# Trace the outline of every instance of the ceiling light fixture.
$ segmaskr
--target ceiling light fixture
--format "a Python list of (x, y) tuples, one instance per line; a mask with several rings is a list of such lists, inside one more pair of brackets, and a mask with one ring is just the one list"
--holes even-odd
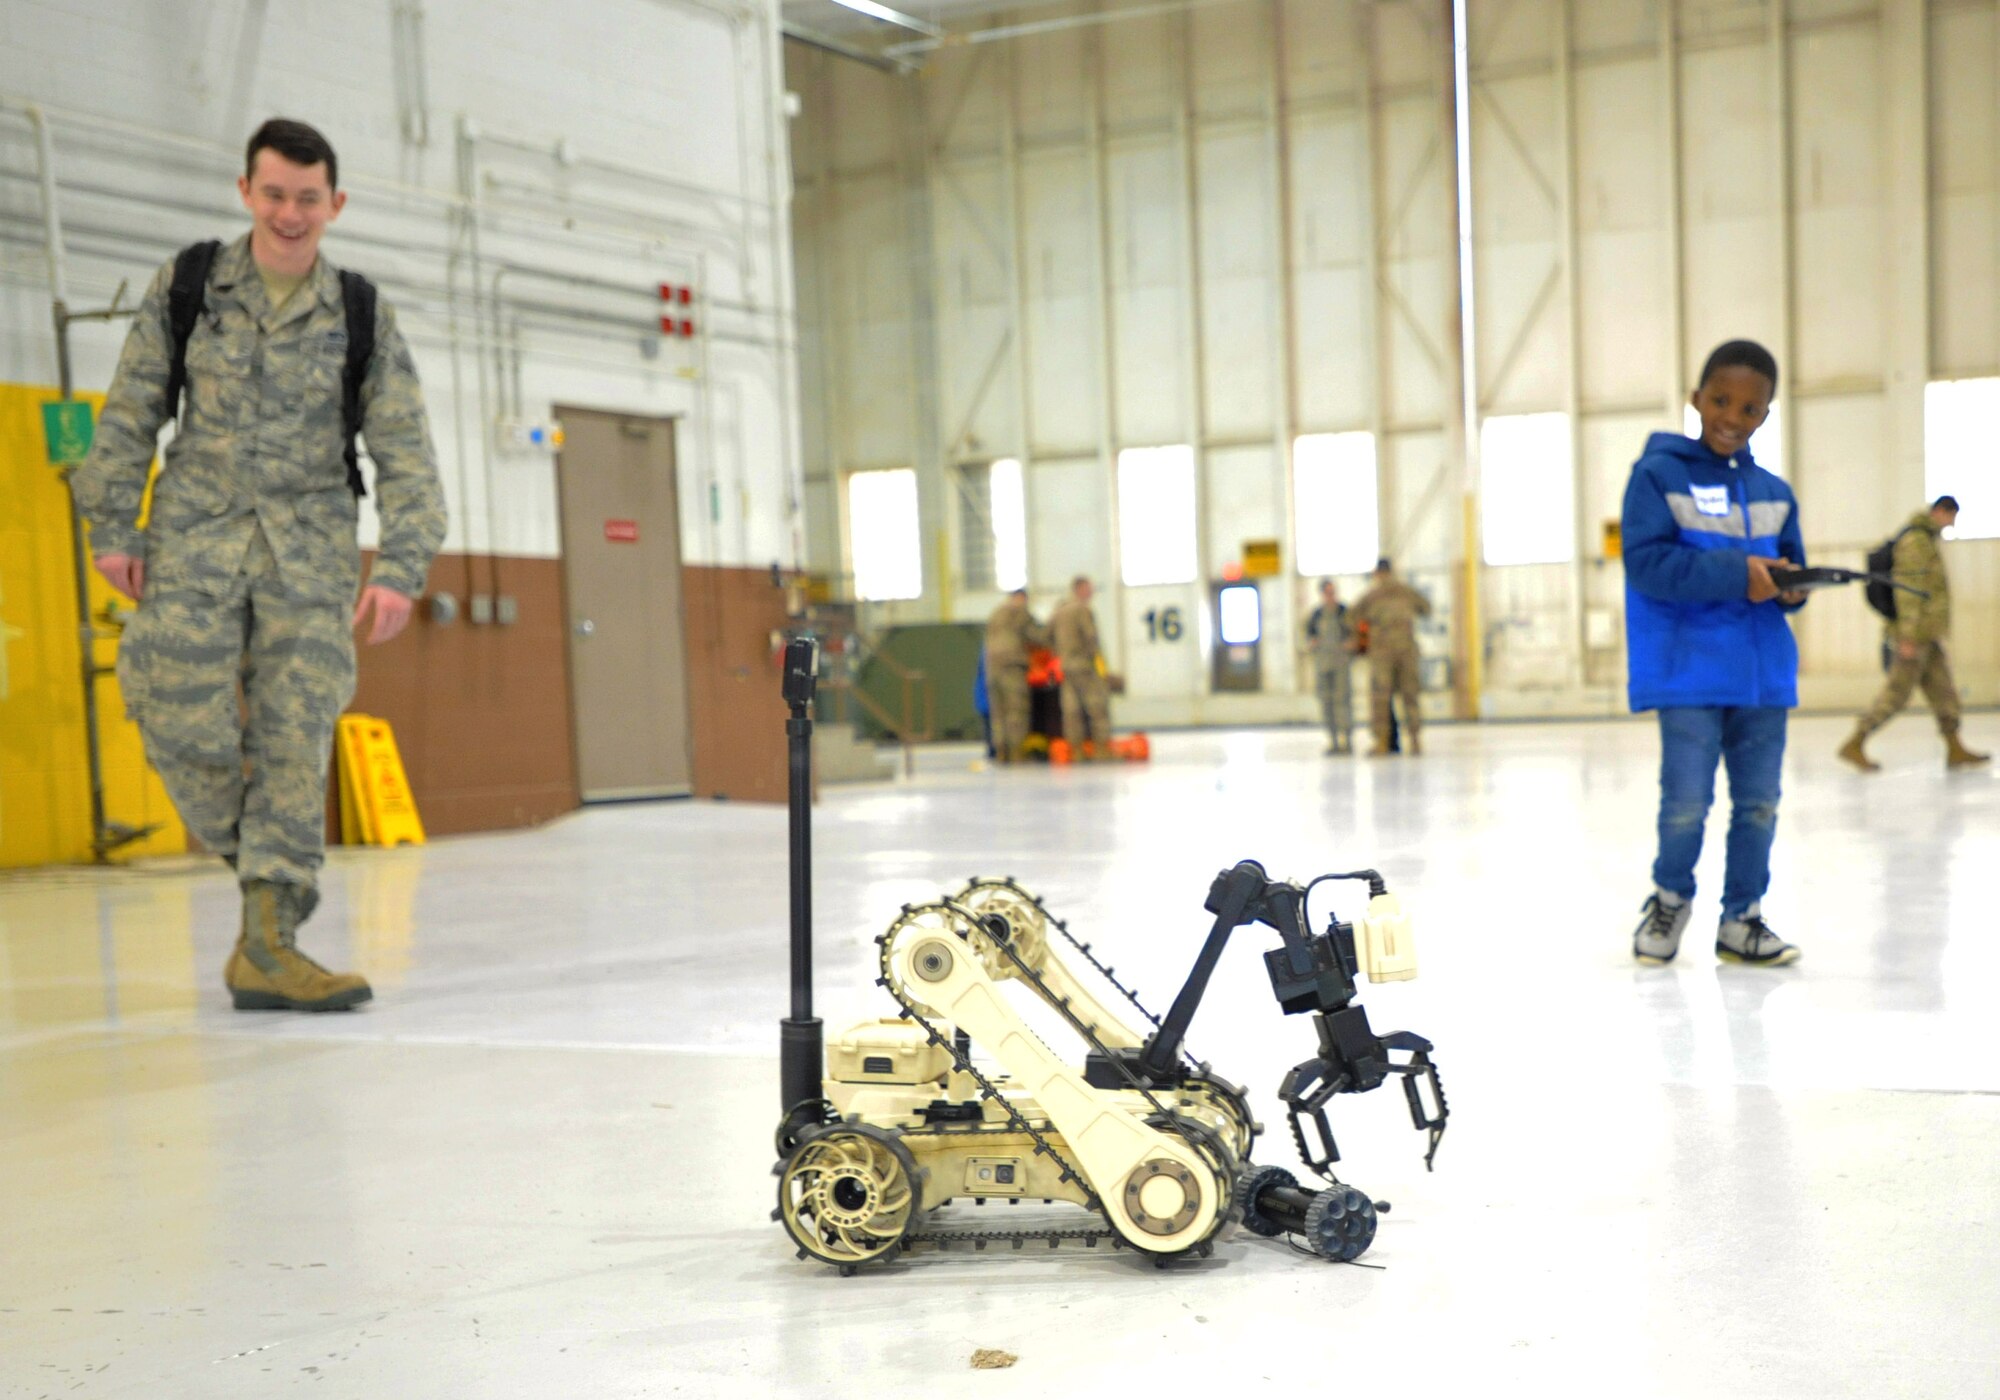
[(945, 38), (946, 31), (935, 25), (872, 0), (832, 0), (836, 4), (869, 17), (905, 28), (932, 38)]

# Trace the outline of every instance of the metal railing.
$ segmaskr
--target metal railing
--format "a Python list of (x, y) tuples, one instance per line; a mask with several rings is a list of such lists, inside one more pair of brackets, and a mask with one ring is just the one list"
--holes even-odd
[[(842, 723), (852, 723), (855, 708), (866, 714), (903, 747), (905, 775), (914, 776), (914, 745), (933, 741), (936, 731), (936, 704), (935, 685), (925, 672), (905, 666), (874, 645), (857, 637), (851, 639), (852, 650), (841, 655), (841, 664), (824, 675), (820, 683), (822, 693), (835, 698), (835, 718)], [(860, 686), (860, 672), (871, 661), (896, 681), (898, 705), (893, 710)]]

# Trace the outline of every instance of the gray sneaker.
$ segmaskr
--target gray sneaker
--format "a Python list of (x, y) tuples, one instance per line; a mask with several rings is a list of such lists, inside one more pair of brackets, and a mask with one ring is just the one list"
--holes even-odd
[(1682, 934), (1691, 918), (1691, 904), (1657, 888), (1642, 906), (1642, 918), (1633, 935), (1633, 956), (1642, 964), (1662, 966), (1672, 961), (1677, 954)]
[(1780, 938), (1764, 921), (1758, 905), (1752, 905), (1740, 919), (1722, 919), (1718, 929), (1716, 953), (1722, 960), (1741, 964), (1775, 966), (1792, 963), (1801, 956), (1799, 949)]

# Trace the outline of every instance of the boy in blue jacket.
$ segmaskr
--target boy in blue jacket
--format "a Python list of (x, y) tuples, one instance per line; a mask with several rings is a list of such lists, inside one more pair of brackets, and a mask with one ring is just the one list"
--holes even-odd
[(1658, 711), (1662, 746), (1660, 808), (1653, 885), (1632, 942), (1635, 959), (1654, 966), (1672, 962), (1691, 914), (1697, 864), (1719, 759), (1728, 771), (1731, 811), (1717, 955), (1725, 960), (1766, 966), (1793, 962), (1800, 953), (1765, 924), (1759, 903), (1769, 883), (1769, 852), (1775, 832), (1788, 711), (1796, 704), (1797, 647), (1785, 614), (1804, 604), (1804, 594), (1781, 594), (1769, 575), (1772, 562), (1806, 563), (1795, 498), (1786, 482), (1753, 462), (1747, 441), (1766, 418), (1779, 381), (1772, 354), (1752, 341), (1730, 341), (1711, 353), (1691, 400), (1702, 421), (1700, 438), (1655, 432), (1631, 474), (1622, 511), (1631, 710)]

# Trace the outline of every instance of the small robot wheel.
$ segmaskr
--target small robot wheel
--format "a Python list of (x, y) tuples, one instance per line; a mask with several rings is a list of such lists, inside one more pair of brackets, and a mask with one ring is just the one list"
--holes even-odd
[(1375, 1204), (1363, 1193), (1346, 1185), (1336, 1185), (1316, 1195), (1304, 1218), (1304, 1235), (1310, 1247), (1322, 1257), (1340, 1262), (1352, 1262), (1368, 1249), (1376, 1233), (1377, 1215)]
[(909, 1151), (896, 1133), (863, 1124), (839, 1123), (810, 1134), (780, 1167), (778, 1193), (778, 1217), (803, 1254), (839, 1267), (845, 1276), (862, 1264), (894, 1255), (910, 1228), (920, 1202), (922, 1178)]
[(1241, 1212), (1241, 1220), (1245, 1228), (1262, 1237), (1273, 1238), (1285, 1233), (1285, 1227), (1257, 1210), (1257, 1200), (1263, 1192), (1272, 1187), (1297, 1187), (1297, 1179), (1288, 1169), (1274, 1166), (1259, 1166), (1252, 1164), (1245, 1166), (1236, 1176), (1232, 1199)]

